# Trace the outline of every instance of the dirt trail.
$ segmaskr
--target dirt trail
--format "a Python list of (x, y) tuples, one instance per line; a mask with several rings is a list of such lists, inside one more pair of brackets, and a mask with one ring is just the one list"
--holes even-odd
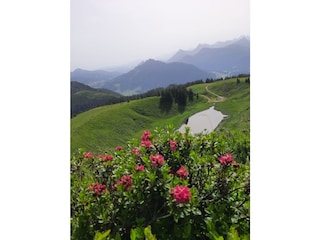
[(207, 84), (206, 88), (205, 88), (207, 92), (217, 97), (215, 98), (209, 98), (209, 97), (205, 95), (200, 95), (202, 96), (206, 98), (207, 98), (208, 102), (221, 102), (225, 101), (226, 98), (222, 96), (220, 96), (213, 92), (208, 89), (208, 85)]

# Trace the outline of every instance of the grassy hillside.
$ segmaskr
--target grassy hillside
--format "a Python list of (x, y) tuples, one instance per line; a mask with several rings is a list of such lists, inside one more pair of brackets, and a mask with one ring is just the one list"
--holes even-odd
[(94, 107), (110, 104), (113, 104), (119, 102), (120, 97), (122, 97), (122, 95), (107, 89), (95, 89), (88, 86), (84, 84), (72, 81), (71, 84), (71, 114), (72, 116), (78, 114), (78, 113), (86, 111)]
[(75, 151), (79, 148), (83, 148), (95, 152), (103, 152), (107, 149), (111, 149), (118, 145), (125, 145), (127, 141), (133, 138), (140, 138), (141, 134), (143, 130), (153, 130), (157, 127), (161, 127), (170, 124), (178, 128), (185, 120), (188, 116), (205, 109), (211, 105), (204, 99), (200, 98), (189, 104), (188, 105), (183, 113), (179, 113), (177, 106), (174, 105), (168, 113), (161, 112), (159, 105), (159, 97), (151, 97), (138, 100), (100, 107), (82, 113), (71, 119), (71, 152)]
[[(124, 146), (131, 138), (140, 138), (141, 134), (143, 130), (153, 130), (157, 127), (163, 127), (170, 124), (177, 128), (190, 116), (195, 113), (206, 109), (214, 104), (216, 109), (229, 116), (218, 127), (218, 129), (230, 129), (245, 128), (249, 129), (250, 107), (250, 84), (245, 83), (245, 78), (239, 78), (240, 83), (236, 83), (238, 79), (234, 78), (215, 82), (195, 85), (190, 87), (195, 93), (199, 95), (199, 98), (195, 97), (193, 102), (189, 102), (184, 112), (181, 114), (175, 104), (168, 113), (163, 113), (159, 108), (159, 97), (152, 97), (111, 105), (96, 108), (80, 114), (71, 119), (71, 152), (75, 151), (79, 148), (83, 148), (88, 151), (99, 153), (103, 152), (107, 149), (111, 149), (118, 145)], [(220, 99), (211, 92), (224, 97), (224, 102), (214, 102)]]
[[(215, 109), (220, 111), (224, 114), (229, 116), (221, 122), (217, 129), (218, 130), (223, 128), (228, 129), (232, 129), (245, 128), (249, 129), (250, 125), (250, 84), (244, 82), (246, 78), (239, 78), (240, 83), (237, 83), (237, 78), (233, 78), (225, 80), (214, 82), (207, 84), (201, 84), (195, 85), (190, 87), (194, 92), (200, 95), (204, 95), (214, 101), (218, 101), (219, 102), (212, 103), (215, 105)], [(220, 96), (224, 96), (224, 101), (220, 101), (218, 97), (210, 93), (210, 91)], [(206, 89), (206, 85), (208, 89), (209, 93)]]

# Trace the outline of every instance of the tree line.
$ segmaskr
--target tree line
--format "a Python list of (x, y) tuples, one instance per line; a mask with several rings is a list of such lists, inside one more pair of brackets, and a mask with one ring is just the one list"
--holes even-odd
[(118, 97), (109, 95), (101, 96), (97, 98), (82, 97), (82, 99), (77, 99), (72, 93), (71, 98), (71, 118), (82, 112), (84, 112), (96, 107), (124, 102), (128, 102), (132, 100), (137, 100), (149, 97), (160, 96), (159, 107), (162, 111), (167, 112), (172, 108), (173, 104), (177, 104), (180, 112), (183, 112), (186, 106), (188, 100), (193, 102), (194, 94), (191, 90), (187, 90), (187, 87), (198, 84), (209, 83), (215, 81), (219, 81), (231, 78), (249, 77), (245, 79), (245, 83), (250, 83), (249, 74), (240, 74), (232, 77), (218, 78), (219, 79), (207, 78), (204, 82), (202, 79), (193, 81), (183, 84), (175, 85), (177, 84), (172, 84), (165, 88), (158, 88), (150, 90), (144, 93), (127, 96), (122, 96)]
[(187, 88), (184, 83), (183, 85), (171, 85), (161, 91), (161, 95), (160, 99), (159, 104), (160, 109), (165, 112), (169, 112), (175, 102), (178, 106), (178, 111), (183, 112), (184, 111), (187, 104), (187, 100), (192, 101), (193, 101), (194, 94), (192, 90), (191, 89), (187, 90)]

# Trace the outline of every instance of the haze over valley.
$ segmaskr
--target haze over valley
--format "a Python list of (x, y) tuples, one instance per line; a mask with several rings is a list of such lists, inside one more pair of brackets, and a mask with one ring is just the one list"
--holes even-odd
[(179, 50), (172, 56), (165, 61), (161, 61), (153, 59), (148, 59), (142, 62), (133, 68), (126, 71), (122, 69), (122, 72), (107, 69), (103, 70), (99, 69), (95, 70), (77, 69), (71, 72), (71, 81), (76, 81), (87, 85), (94, 88), (102, 88), (111, 90), (124, 95), (130, 95), (142, 93), (155, 88), (166, 87), (171, 84), (182, 84), (196, 80), (215, 79), (228, 76), (228, 77), (240, 74), (250, 74), (250, 38), (242, 36), (238, 38), (222, 42), (217, 42), (213, 44), (200, 44), (194, 49), (189, 51)]

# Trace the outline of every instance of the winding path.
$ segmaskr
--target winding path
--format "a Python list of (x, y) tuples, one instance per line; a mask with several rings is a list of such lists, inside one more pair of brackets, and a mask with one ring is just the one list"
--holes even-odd
[(221, 102), (225, 101), (226, 98), (222, 96), (218, 95), (217, 94), (213, 92), (208, 89), (208, 84), (205, 88), (207, 92), (217, 97), (218, 98), (215, 98), (213, 99), (205, 95), (200, 95), (202, 96), (206, 98), (207, 98), (208, 102)]

